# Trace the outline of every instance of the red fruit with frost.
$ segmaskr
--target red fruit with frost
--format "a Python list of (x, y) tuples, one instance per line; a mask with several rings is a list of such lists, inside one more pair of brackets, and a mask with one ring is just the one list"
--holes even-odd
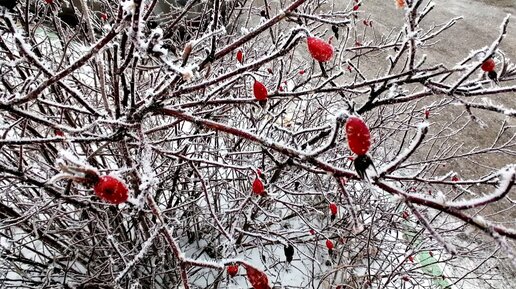
[(329, 61), (332, 57), (334, 52), (334, 49), (332, 45), (326, 42), (322, 39), (315, 37), (308, 37), (307, 40), (307, 44), (310, 55), (316, 60), (320, 62), (325, 62)]
[(331, 240), (327, 239), (326, 242), (326, 246), (328, 250), (333, 250), (334, 246), (333, 242)]
[(347, 137), (349, 149), (353, 152), (358, 155), (365, 155), (368, 151), (371, 145), (370, 134), (369, 129), (365, 123), (362, 119), (354, 116), (350, 116), (347, 120), (345, 128), (346, 130)]
[(234, 264), (235, 265), (230, 265), (227, 267), (227, 271), (228, 275), (230, 275), (232, 277), (236, 276), (238, 272), (238, 265)]
[(54, 131), (55, 135), (60, 137), (64, 137), (64, 132), (58, 129), (55, 129)]
[(243, 63), (243, 53), (240, 49), (239, 51), (237, 51), (236, 57), (238, 62)]
[(311, 235), (315, 235), (315, 233), (316, 233), (314, 229), (310, 229), (310, 231), (309, 231)]
[(253, 193), (260, 195), (263, 195), (265, 192), (264, 186), (262, 181), (257, 176), (254, 181), (252, 187)]
[(334, 203), (330, 203), (329, 208), (331, 212), (332, 215), (336, 215), (338, 210), (337, 209), (337, 205)]
[(490, 72), (495, 70), (496, 64), (495, 66), (495, 62), (492, 58), (488, 58), (481, 66), (481, 69), (486, 72)]
[(252, 285), (254, 289), (270, 289), (270, 287), (268, 283), (268, 278), (266, 274), (250, 266), (246, 265), (244, 265), (245, 268), (247, 272), (247, 276), (250, 284)]
[(104, 176), (100, 177), (98, 181), (94, 186), (94, 191), (97, 196), (103, 200), (113, 204), (119, 204), (127, 201), (128, 197), (128, 189), (122, 181), (117, 178), (107, 175), (109, 176)]
[(253, 92), (256, 99), (261, 101), (263, 100), (267, 100), (268, 96), (267, 88), (266, 88), (264, 84), (258, 81), (255, 81), (253, 85)]

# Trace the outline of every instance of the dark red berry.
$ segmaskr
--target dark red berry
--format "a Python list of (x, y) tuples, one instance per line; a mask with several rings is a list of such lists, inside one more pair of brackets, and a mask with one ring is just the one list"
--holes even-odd
[(238, 50), (236, 56), (238, 62), (243, 63), (243, 52), (240, 50)]
[(230, 275), (232, 277), (236, 276), (236, 275), (238, 272), (238, 265), (235, 264), (227, 266), (227, 271), (228, 275)]
[(253, 91), (254, 95), (257, 100), (267, 100), (268, 96), (267, 87), (266, 89), (265, 85), (258, 81), (255, 81), (253, 87)]
[(492, 58), (489, 58), (481, 65), (481, 69), (486, 72), (494, 71), (496, 66), (495, 63), (495, 62)]
[(330, 203), (329, 208), (331, 212), (332, 215), (336, 215), (338, 210), (337, 207), (338, 206), (334, 203)]
[(333, 250), (334, 246), (333, 242), (331, 240), (327, 239), (326, 242), (326, 246), (328, 250)]

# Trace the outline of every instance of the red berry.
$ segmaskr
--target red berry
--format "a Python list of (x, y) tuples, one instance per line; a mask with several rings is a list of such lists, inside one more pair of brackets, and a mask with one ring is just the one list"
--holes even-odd
[(64, 137), (64, 132), (58, 129), (55, 129), (54, 132), (55, 135), (60, 137)]
[(302, 68), (299, 72), (300, 75), (303, 75), (305, 72), (304, 68), (303, 70)]
[(334, 247), (334, 245), (332, 241), (328, 239), (326, 241), (326, 246), (328, 250), (332, 250)]
[(325, 62), (329, 61), (332, 57), (334, 52), (334, 50), (333, 46), (321, 39), (316, 37), (308, 37), (307, 40), (307, 44), (310, 55), (316, 60), (320, 62)]
[(405, 4), (405, 0), (396, 0), (396, 4), (397, 8), (403, 8)]
[(236, 56), (238, 62), (243, 63), (243, 52), (240, 50), (238, 50)]
[(124, 183), (120, 180), (112, 176), (106, 175), (108, 176), (103, 176), (99, 178), (98, 182), (94, 186), (94, 191), (98, 197), (110, 203), (115, 204), (119, 204), (127, 201), (128, 197), (128, 189)]
[(284, 91), (283, 86), (280, 85), (278, 89), (280, 92)]
[(486, 72), (494, 71), (495, 69), (495, 62), (492, 58), (488, 58), (481, 66), (481, 69)]
[(309, 231), (311, 235), (315, 235), (315, 233), (316, 233), (314, 229), (310, 229), (310, 231)]
[(265, 191), (264, 186), (262, 181), (257, 177), (254, 181), (252, 185), (252, 189), (253, 193), (257, 194), (258, 195), (263, 195)]
[(457, 176), (453, 176), (451, 180), (454, 182), (460, 181), (459, 180), (459, 178)]
[(272, 68), (267, 68), (268, 72), (271, 74), (273, 74), (273, 72)]
[(361, 4), (358, 4), (353, 6), (353, 11), (357, 11), (359, 9), (360, 5)]
[(229, 276), (234, 277), (238, 272), (238, 265), (234, 264), (235, 265), (230, 265), (227, 267), (227, 271), (228, 275), (231, 275)]
[(46, 0), (44, 1), (48, 4), (52, 4), (53, 2), (53, 0)]
[(101, 16), (100, 16), (103, 21), (106, 21), (108, 19), (108, 15), (105, 13), (101, 13)]
[(402, 276), (402, 280), (406, 282), (410, 281), (409, 280), (409, 277), (407, 275), (403, 275), (405, 276)]
[(268, 96), (267, 87), (266, 89), (265, 85), (258, 81), (255, 81), (253, 87), (253, 91), (254, 95), (257, 100), (267, 100)]
[(337, 213), (337, 205), (334, 203), (330, 203), (329, 208), (331, 212), (332, 215), (336, 215)]
[(349, 72), (352, 72), (352, 68), (353, 70), (352, 66), (348, 65), (347, 68)]
[(414, 257), (412, 255), (407, 258), (412, 262), (414, 262)]
[(348, 142), (349, 149), (353, 152), (358, 155), (365, 155), (368, 151), (370, 147), (371, 143), (370, 137), (370, 133), (369, 129), (365, 123), (362, 119), (354, 116), (350, 116), (347, 120), (346, 125), (346, 131)]
[(270, 289), (270, 287), (268, 283), (268, 278), (266, 274), (250, 266), (244, 264), (244, 266), (247, 272), (247, 276), (249, 281), (253, 287), (255, 289)]
[(407, 211), (403, 211), (402, 216), (405, 220), (408, 220), (409, 218), (409, 213)]
[(429, 110), (425, 110), (424, 115), (425, 113), (425, 119), (428, 119), (430, 115), (430, 111)]
[(367, 19), (365, 19), (364, 18), (363, 23), (365, 26), (369, 26), (369, 23)]

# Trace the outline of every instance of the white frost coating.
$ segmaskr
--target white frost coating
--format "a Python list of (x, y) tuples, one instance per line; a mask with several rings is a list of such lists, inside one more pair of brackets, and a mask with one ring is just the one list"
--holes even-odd
[(435, 202), (439, 204), (444, 205), (446, 202), (446, 197), (443, 193), (442, 191), (438, 191), (436, 195)]
[(118, 275), (115, 279), (115, 283), (118, 283), (120, 279), (122, 279), (126, 274), (146, 253), (152, 244), (154, 239), (155, 239), (158, 234), (160, 230), (156, 227), (155, 229), (150, 237), (142, 244), (142, 248), (140, 251), (127, 265)]
[(516, 165), (512, 164), (502, 169), (498, 172), (499, 177), (499, 181), (498, 188), (491, 194), (486, 195), (481, 197), (470, 200), (465, 200), (445, 203), (448, 207), (471, 208), (484, 204), (497, 199), (504, 195), (513, 184), (515, 179), (516, 173)]
[(121, 2), (122, 10), (125, 14), (129, 14), (130, 15), (134, 14), (135, 8), (135, 4), (133, 0), (129, 0), (127, 1), (123, 1)]
[(381, 175), (395, 168), (408, 158), (411, 153), (416, 149), (424, 135), (424, 130), (429, 126), (428, 122), (424, 121), (426, 122), (419, 123), (417, 127), (418, 127), (418, 131), (417, 134), (413, 140), (410, 144), (409, 147), (405, 148), (395, 159), (378, 170), (380, 176)]

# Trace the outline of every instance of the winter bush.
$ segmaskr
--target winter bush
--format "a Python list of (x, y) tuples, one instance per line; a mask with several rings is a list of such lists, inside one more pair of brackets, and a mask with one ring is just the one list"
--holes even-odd
[(445, 32), (453, 29), (459, 18), (435, 26), (431, 20), (434, 4), (428, 0), (382, 1), (385, 10), (396, 10), (401, 25), (384, 28), (367, 9), (375, 1), (255, 1), (69, 0), (1, 1), (0, 80), (0, 186), (0, 283), (3, 288), (251, 288), (510, 288), (510, 270), (514, 270), (516, 232), (514, 190), (516, 176), (514, 119), (516, 82), (516, 67), (500, 47), (511, 28), (509, 16), (499, 20), (500, 28), (482, 48), (464, 47), (461, 61), (433, 57)]

